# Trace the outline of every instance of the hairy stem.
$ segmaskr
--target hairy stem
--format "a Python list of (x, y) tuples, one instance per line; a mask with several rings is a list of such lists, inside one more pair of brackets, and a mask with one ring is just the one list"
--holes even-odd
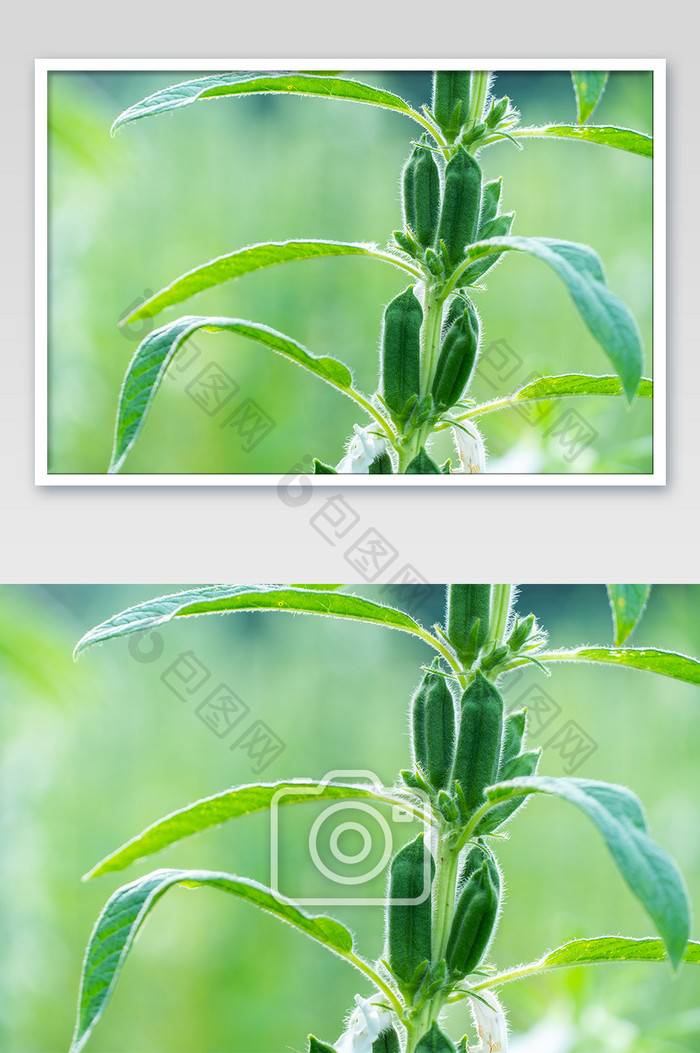
[(421, 334), (422, 344), (421, 383), (421, 396), (427, 395), (431, 389), (439, 354), (443, 307), (444, 299), (436, 294), (434, 287), (426, 286), (423, 329)]
[(511, 606), (513, 585), (509, 584), (497, 584), (493, 586), (491, 615), (489, 633), (486, 643), (485, 648), (497, 647), (502, 644), (507, 624)]
[[(444, 958), (454, 913), (459, 860), (459, 850), (454, 841), (454, 837), (441, 826), (438, 833), (435, 864), (436, 870), (433, 886), (433, 930), (432, 965)], [(437, 1020), (446, 1000), (446, 992), (438, 992), (436, 995), (418, 1005), (406, 1020), (407, 1036), (406, 1053), (413, 1053), (419, 1040), (429, 1029), (432, 1023)]]
[(400, 1019), (403, 1019), (404, 1008), (393, 990), (373, 968), (363, 959), (351, 952), (347, 953), (347, 959), (369, 978), (371, 979), (387, 998)]
[(484, 71), (473, 71), (471, 75), (471, 85), (468, 127), (472, 127), (477, 124), (482, 120), (488, 89), (490, 76), (488, 72)]

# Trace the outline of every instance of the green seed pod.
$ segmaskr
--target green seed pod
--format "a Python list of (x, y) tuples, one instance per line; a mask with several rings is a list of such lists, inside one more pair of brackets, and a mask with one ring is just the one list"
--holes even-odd
[[(489, 810), (476, 828), (475, 834), (479, 836), (493, 832), (514, 814), (526, 801), (528, 797), (522, 796), (504, 802)], [(535, 775), (541, 754), (541, 749), (523, 753), (514, 758), (499, 772), (498, 781), (505, 781), (519, 777)]]
[(473, 875), (482, 869), (485, 862), (487, 865), (492, 883), (500, 895), (501, 883), (501, 875), (494, 857), (486, 849), (483, 843), (474, 843), (467, 853), (461, 867), (458, 880), (458, 890), (462, 890)]
[(487, 863), (485, 860), (481, 868), (471, 875), (459, 898), (454, 915), (446, 952), (446, 960), (452, 975), (461, 979), (477, 968), (485, 953), (493, 932), (498, 912), (499, 902), (499, 889), (494, 886)]
[(400, 1053), (401, 1050), (399, 1038), (395, 1028), (391, 1027), (387, 1030), (382, 1032), (372, 1044), (372, 1053)]
[(454, 765), (454, 779), (460, 783), (467, 806), (474, 812), (484, 800), (483, 790), (496, 781), (501, 753), (504, 703), (496, 687), (477, 670), (476, 676), (463, 695), (460, 726)]
[(497, 214), (501, 196), (502, 188), (502, 176), (483, 185), (482, 193), (478, 236), (479, 241), (484, 237), (482, 231), (485, 225), (495, 218)]
[(447, 314), (444, 321), (442, 333), (442, 340), (446, 336), (453, 324), (463, 316), (465, 310), (471, 305), (471, 301), (463, 294), (456, 294), (450, 302)]
[[(432, 954), (431, 917), (432, 909), (430, 892), (435, 871), (434, 863), (421, 834), (400, 850), (391, 863), (387, 915), (387, 959), (392, 971), (399, 980), (407, 984), (411, 982), (418, 967), (423, 963), (431, 960)], [(419, 902), (401, 902), (406, 900)]]
[(422, 1036), (415, 1048), (415, 1053), (456, 1053), (454, 1044), (441, 1030), (438, 1024), (435, 1021), (428, 1032)]
[(433, 152), (426, 144), (426, 138), (424, 135), (420, 144), (415, 147), (403, 170), (403, 207), (405, 224), (415, 236), (417, 243), (424, 248), (430, 247), (434, 242), (439, 218), (440, 206), (440, 173)]
[(455, 743), (455, 722), (453, 698), (445, 678), (438, 673), (427, 672), (413, 698), (412, 705), (412, 741), (414, 761), (426, 776), (434, 789), (440, 789), (448, 785), (452, 767)]
[(435, 71), (433, 85), (432, 112), (441, 128), (445, 131), (455, 134), (459, 129), (460, 123), (466, 121), (469, 111), (471, 88), (471, 73), (467, 71)]
[(453, 269), (464, 257), (465, 247), (475, 241), (478, 228), (481, 205), (481, 187), (482, 179), (481, 170), (476, 160), (466, 149), (459, 147), (446, 166), (443, 201), (438, 230), (438, 240), (444, 242)]
[(420, 333), (424, 313), (410, 286), (389, 303), (385, 309), (382, 336), (382, 395), (393, 416), (400, 419), (409, 400), (420, 391)]
[(473, 306), (469, 305), (451, 325), (443, 341), (432, 386), (433, 399), (438, 412), (443, 412), (458, 402), (470, 380), (479, 350), (480, 326), (478, 316)]
[[(467, 661), (473, 660), (481, 647), (485, 644), (489, 630), (491, 590), (492, 586), (485, 584), (454, 584), (449, 586), (447, 621), (447, 635), (459, 657)], [(476, 635), (476, 649), (470, 643), (470, 637), (477, 619), (480, 623)]]
[(313, 1035), (309, 1035), (309, 1048), (308, 1053), (335, 1053), (334, 1047), (317, 1039)]
[(521, 750), (526, 728), (526, 708), (508, 715), (505, 720), (504, 725), (502, 750), (499, 767), (498, 780), (502, 782), (504, 769), (509, 762), (519, 755)]

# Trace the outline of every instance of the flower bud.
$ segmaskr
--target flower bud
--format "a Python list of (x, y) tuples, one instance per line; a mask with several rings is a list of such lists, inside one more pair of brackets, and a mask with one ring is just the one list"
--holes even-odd
[(453, 474), (473, 474), (485, 471), (485, 450), (482, 438), (475, 424), (471, 421), (462, 421), (460, 427), (454, 427), (454, 436), (462, 468), (457, 470), (453, 470)]
[(346, 453), (335, 469), (337, 473), (368, 474), (372, 463), (379, 457), (386, 452), (386, 440), (377, 436), (370, 431), (371, 426), (365, 428), (354, 425), (355, 436), (349, 442)]

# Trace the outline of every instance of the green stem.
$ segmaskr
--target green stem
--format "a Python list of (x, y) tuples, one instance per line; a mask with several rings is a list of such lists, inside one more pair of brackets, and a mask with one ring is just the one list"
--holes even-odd
[(439, 652), (449, 665), (460, 677), (464, 675), (462, 668), (452, 653), (447, 647), (443, 645), (439, 639), (420, 627), (414, 629), (413, 632), (428, 643)]
[(396, 444), (398, 459), (398, 474), (405, 474), (408, 466), (418, 453), (420, 446), (421, 431), (417, 430), (408, 435), (403, 442)]
[(430, 1003), (426, 1002), (421, 1008), (421, 1010), (410, 1017), (405, 1024), (407, 1033), (405, 1053), (414, 1053), (417, 1045), (423, 1035), (429, 1030), (430, 1024)]
[(499, 647), (503, 641), (511, 606), (513, 585), (509, 584), (498, 584), (493, 586), (489, 634), (484, 648)]
[[(456, 847), (452, 835), (439, 828), (435, 865), (436, 871), (433, 886), (433, 945), (432, 960), (434, 964), (444, 958), (454, 912), (459, 859), (459, 851)], [(405, 1053), (413, 1053), (419, 1040), (429, 1029), (433, 1021), (437, 1021), (447, 997), (443, 991), (417, 1006), (404, 1022), (408, 1033)]]
[(421, 333), (422, 347), (421, 378), (421, 396), (426, 396), (431, 390), (439, 353), (441, 332), (444, 297), (436, 294), (435, 288), (427, 285), (425, 295), (423, 328)]
[(342, 389), (355, 401), (364, 408), (367, 413), (372, 416), (382, 429), (390, 442), (393, 446), (397, 435), (388, 422), (367, 399), (354, 389)]
[(447, 144), (437, 123), (418, 111), (411, 109), (409, 115), (424, 127), (436, 141), (440, 147), (445, 147)]
[(571, 967), (571, 963), (563, 964), (560, 966), (547, 966), (541, 961), (539, 961), (498, 974), (479, 983), (471, 985), (472, 990), (477, 991), (490, 988), (504, 983), (516, 980), (545, 971), (551, 968), (564, 967)]
[(438, 835), (438, 855), (434, 885), (435, 906), (433, 928), (433, 960), (438, 961), (444, 957), (449, 937), (451, 923), (454, 911), (459, 858), (459, 850), (451, 836), (447, 837)]
[[(478, 826), (480, 821), (484, 816), (494, 805), (491, 801), (487, 801), (475, 812), (467, 826), (463, 831), (455, 847), (459, 852), (465, 846)], [(509, 801), (510, 797), (505, 799)], [(498, 803), (502, 803), (500, 800)]]
[(489, 75), (488, 71), (473, 71), (471, 75), (471, 81), (470, 102), (468, 127), (470, 128), (482, 121), (485, 103), (488, 91)]
[(471, 264), (478, 260), (514, 247), (509, 243), (499, 244), (505, 240), (501, 239), (488, 239), (483, 242), (476, 242), (468, 247), (468, 254), (466, 259), (458, 265), (449, 278), (444, 289), (444, 297), (446, 298), (453, 292), (463, 274)]
[(468, 419), (474, 419), (489, 413), (503, 409), (534, 402), (551, 400), (554, 396), (545, 394), (528, 398), (519, 398), (517, 392), (505, 398), (487, 403), (483, 403), (453, 419), (459, 422)]
[(376, 985), (385, 995), (400, 1019), (403, 1019), (404, 1007), (392, 989), (374, 969), (363, 959), (351, 952), (346, 955), (348, 960), (376, 984)]
[(422, 107), (425, 127), (429, 130), (436, 142), (443, 152), (449, 145), (442, 132), (442, 130), (434, 119), (429, 109), (425, 106)]
[[(424, 317), (421, 333), (421, 362), (420, 399), (425, 398), (431, 390), (440, 348), (444, 295), (437, 292), (435, 285), (426, 284), (423, 313)], [(398, 474), (405, 474), (406, 469), (422, 447), (426, 444), (432, 429), (431, 424), (427, 422), (409, 433), (403, 439), (399, 438), (394, 444), (398, 454)]]
[(423, 275), (422, 271), (416, 266), (408, 262), (394, 253), (378, 249), (373, 246), (365, 246), (366, 254), (378, 259), (388, 262), (406, 271), (417, 279), (421, 279)]

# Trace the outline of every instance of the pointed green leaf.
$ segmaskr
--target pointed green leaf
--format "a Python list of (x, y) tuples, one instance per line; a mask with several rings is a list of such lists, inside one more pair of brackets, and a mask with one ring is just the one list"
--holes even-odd
[(394, 1027), (392, 1027), (382, 1032), (374, 1041), (372, 1045), (372, 1053), (401, 1053), (401, 1046), (398, 1034)]
[(574, 139), (616, 148), (650, 158), (653, 156), (653, 139), (649, 136), (633, 130), (611, 126), (579, 125), (548, 125), (550, 126), (516, 128), (508, 133), (514, 137), (524, 137)]
[(83, 1047), (94, 1027), (103, 1014), (124, 963), (139, 929), (153, 906), (168, 889), (179, 883), (189, 887), (208, 886), (215, 887), (246, 900), (287, 922), (344, 958), (349, 958), (353, 953), (353, 939), (351, 933), (340, 923), (329, 917), (308, 915), (293, 903), (257, 882), (229, 874), (196, 870), (163, 870), (151, 873), (121, 888), (112, 895), (99, 918), (91, 935), (83, 965), (76, 1027), (69, 1053), (78, 1053)]
[(361, 82), (327, 75), (290, 72), (268, 73), (263, 74), (254, 72), (232, 73), (217, 74), (170, 86), (151, 95), (121, 113), (112, 126), (112, 134), (128, 122), (181, 108), (197, 101), (221, 97), (276, 93), (329, 98), (335, 100), (369, 104), (395, 111), (410, 117), (426, 127), (431, 128), (424, 119), (397, 95)]
[(313, 464), (314, 474), (339, 474), (336, 469), (323, 463), (316, 458), (314, 458)]
[(249, 338), (290, 359), (345, 393), (352, 389), (352, 375), (344, 363), (329, 357), (316, 357), (295, 340), (267, 326), (245, 320), (216, 317), (186, 316), (150, 332), (136, 350), (128, 368), (120, 393), (112, 457), (109, 469), (110, 474), (118, 472), (141, 432), (160, 385), (170, 364), (178, 350), (199, 329), (211, 332), (229, 332)]
[(582, 125), (591, 116), (602, 96), (606, 86), (609, 74), (603, 71), (593, 71), (575, 72), (571, 73), (576, 99), (578, 124)]
[(467, 265), (471, 260), (506, 250), (524, 252), (535, 256), (550, 265), (564, 281), (583, 320), (590, 331), (606, 352), (622, 382), (623, 389), (630, 402), (638, 390), (642, 375), (643, 355), (641, 338), (637, 324), (628, 307), (607, 288), (601, 260), (589, 246), (557, 239), (511, 236), (481, 241), (468, 249)]
[(421, 274), (414, 266), (392, 253), (380, 250), (376, 246), (368, 244), (315, 240), (294, 240), (283, 242), (273, 242), (249, 246), (210, 261), (182, 275), (169, 285), (152, 296), (121, 321), (121, 326), (135, 321), (154, 317), (165, 308), (181, 302), (202, 291), (260, 269), (286, 262), (336, 256), (367, 256), (391, 263), (418, 278)]
[(572, 778), (555, 778), (544, 776), (519, 777), (486, 790), (487, 798), (495, 804), (514, 797), (537, 793), (550, 794), (564, 799), (580, 808), (598, 827), (619, 870), (633, 893), (640, 901), (654, 922), (668, 950), (669, 956), (675, 969), (682, 958), (690, 933), (690, 906), (682, 875), (669, 855), (648, 836), (644, 815), (637, 797), (627, 788), (602, 782)]
[(426, 451), (424, 447), (421, 447), (417, 455), (411, 461), (405, 470), (405, 474), (441, 474), (440, 468), (430, 455)]
[(602, 663), (623, 666), (664, 675), (693, 684), (700, 685), (700, 661), (678, 653), (655, 649), (614, 648), (592, 647), (573, 650), (537, 653), (538, 661), (549, 663), (553, 662), (574, 661), (593, 663)]
[[(547, 954), (539, 963), (544, 968), (564, 967), (622, 961), (662, 961), (668, 958), (663, 940), (652, 938), (637, 939), (618, 937), (601, 937), (593, 939), (580, 939), (572, 941)], [(700, 942), (690, 940), (681, 960), (691, 963), (700, 964)]]
[(620, 647), (631, 634), (638, 623), (645, 609), (651, 589), (651, 585), (612, 584), (607, 586), (610, 604), (613, 618), (614, 634), (614, 642), (616, 647)]
[[(669, 960), (663, 940), (653, 938), (632, 938), (607, 936), (589, 939), (576, 939), (565, 944), (536, 961), (504, 971), (475, 986), (477, 990), (490, 987), (520, 979), (552, 969), (631, 961), (659, 962)], [(690, 964), (700, 964), (700, 942), (692, 940), (687, 945), (681, 960)]]
[(239, 786), (198, 801), (157, 821), (104, 859), (85, 875), (87, 879), (123, 869), (134, 861), (154, 853), (186, 837), (241, 816), (283, 805), (324, 800), (370, 799), (395, 807), (402, 808), (422, 819), (422, 810), (412, 802), (398, 795), (390, 794), (369, 785), (354, 785), (305, 779), (295, 779), (273, 783)]
[(455, 1053), (455, 1047), (451, 1040), (441, 1030), (437, 1022), (433, 1022), (429, 1031), (423, 1035), (415, 1048), (416, 1053)]
[(309, 1035), (309, 1046), (308, 1053), (336, 1053), (335, 1048), (317, 1039), (313, 1035)]
[(214, 585), (201, 587), (157, 598), (123, 611), (89, 631), (79, 642), (75, 649), (75, 656), (94, 643), (159, 626), (176, 617), (211, 613), (262, 610), (308, 613), (364, 621), (412, 633), (429, 642), (433, 639), (419, 624), (406, 614), (389, 606), (378, 604), (354, 595), (299, 589), (281, 586), (242, 586)]
[[(585, 396), (619, 396), (623, 394), (622, 384), (618, 376), (594, 376), (583, 374), (567, 374), (538, 378), (510, 395), (492, 402), (479, 405), (464, 416), (471, 419), (480, 416), (525, 402), (545, 401), (558, 398)], [(638, 397), (649, 398), (653, 397), (653, 380), (642, 378), (637, 394)]]

